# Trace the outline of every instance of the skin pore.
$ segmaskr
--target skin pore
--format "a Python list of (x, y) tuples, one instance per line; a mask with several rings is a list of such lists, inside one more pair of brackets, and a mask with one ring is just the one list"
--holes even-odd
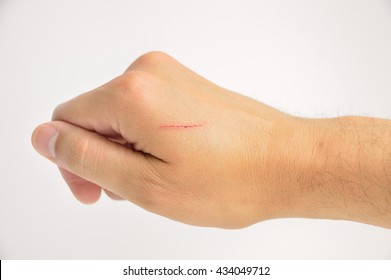
[(286, 217), (299, 217), (349, 220), (391, 228), (391, 120), (349, 116), (330, 119), (308, 119), (291, 116), (252, 99), (219, 87), (190, 70), (168, 55), (160, 52), (152, 52), (139, 57), (124, 73), (98, 88), (78, 96), (58, 106), (53, 113), (53, 120), (38, 127), (31, 136), (34, 148), (57, 165), (75, 197), (85, 204), (94, 203), (99, 199), (102, 188), (112, 199), (125, 199), (147, 210), (187, 224), (228, 228), (240, 228), (268, 219)]

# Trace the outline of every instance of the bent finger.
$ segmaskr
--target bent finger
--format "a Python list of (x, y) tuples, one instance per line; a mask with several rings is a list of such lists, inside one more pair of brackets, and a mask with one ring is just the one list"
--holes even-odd
[(153, 172), (157, 159), (151, 158), (147, 159), (145, 156), (122, 145), (109, 140), (101, 135), (61, 121), (55, 121), (39, 126), (34, 132), (32, 138), (33, 144), (37, 151), (49, 159), (53, 161), (62, 168), (84, 179), (110, 191), (120, 196), (136, 202), (142, 197), (145, 192), (145, 188), (149, 188), (145, 184)]
[(78, 176), (74, 174), (63, 168), (59, 167), (59, 169), (63, 177), (76, 199), (85, 204), (92, 204), (99, 200), (101, 193), (101, 187)]

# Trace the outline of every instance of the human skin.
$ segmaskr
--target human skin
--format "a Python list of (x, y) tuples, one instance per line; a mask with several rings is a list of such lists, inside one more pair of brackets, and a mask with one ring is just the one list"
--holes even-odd
[(286, 114), (259, 102), (220, 87), (193, 72), (166, 54), (152, 51), (140, 57), (124, 73), (102, 86), (79, 96), (58, 106), (54, 111), (52, 121), (37, 127), (32, 136), (32, 142), (37, 151), (59, 166), (62, 174), (76, 198), (87, 205), (98, 200), (103, 188), (112, 199), (125, 199), (147, 210), (187, 224), (228, 228), (241, 228), (267, 219), (289, 217), (299, 217), (349, 220), (391, 228), (391, 120), (350, 116), (327, 119), (315, 119), (301, 118)]

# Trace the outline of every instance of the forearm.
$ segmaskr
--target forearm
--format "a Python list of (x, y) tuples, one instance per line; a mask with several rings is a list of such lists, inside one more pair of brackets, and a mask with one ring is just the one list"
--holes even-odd
[(312, 149), (312, 161), (310, 171), (299, 191), (305, 200), (300, 202), (299, 207), (304, 216), (319, 218), (342, 219), (351, 220), (391, 228), (391, 121), (382, 119), (359, 117), (342, 117), (333, 119), (318, 121), (319, 130), (315, 130), (314, 145)]

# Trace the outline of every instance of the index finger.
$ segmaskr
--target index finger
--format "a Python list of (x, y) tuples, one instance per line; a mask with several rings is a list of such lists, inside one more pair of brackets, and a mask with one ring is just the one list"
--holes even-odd
[(110, 86), (106, 86), (111, 83), (111, 88), (117, 77), (111, 81), (100, 87), (82, 94), (57, 106), (52, 115), (52, 121), (65, 121), (81, 127), (88, 130), (97, 132), (102, 135), (115, 137), (119, 133), (115, 126), (115, 122), (113, 119), (117, 110), (112, 110), (112, 94), (110, 94)]

